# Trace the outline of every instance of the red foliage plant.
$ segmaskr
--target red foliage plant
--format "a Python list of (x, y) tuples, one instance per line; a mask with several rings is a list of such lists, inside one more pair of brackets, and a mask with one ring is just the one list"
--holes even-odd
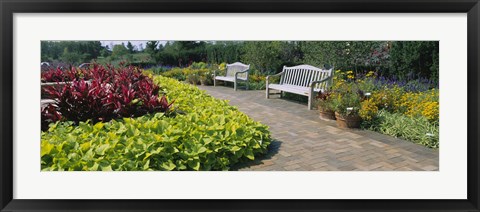
[(323, 91), (325, 92), (320, 91), (320, 93), (319, 91), (316, 98), (319, 100), (326, 100), (330, 97), (332, 93), (328, 91)]
[[(62, 87), (48, 86), (44, 90), (47, 94), (55, 100), (54, 107), (48, 107), (42, 111), (42, 116), (47, 118), (53, 115), (53, 108), (62, 115), (61, 119), (72, 121), (76, 123), (80, 121), (92, 120), (92, 122), (107, 121), (118, 118), (127, 117), (137, 117), (148, 113), (163, 112), (169, 112), (173, 102), (169, 103), (164, 94), (160, 99), (158, 95), (160, 88), (153, 83), (152, 79), (142, 74), (141, 70), (132, 66), (115, 68), (111, 66), (106, 67), (96, 64), (87, 70), (91, 79), (89, 82), (84, 79), (73, 79), (72, 83)], [(60, 120), (55, 118), (49, 118), (53, 121)]]
[(90, 70), (83, 68), (69, 67), (71, 68), (65, 70), (59, 67), (55, 68), (51, 68), (45, 71), (41, 71), (41, 82), (61, 82), (77, 80), (83, 79), (85, 80), (89, 80), (93, 78), (92, 73)]
[(62, 118), (61, 114), (57, 111), (55, 106), (51, 104), (49, 105), (47, 105), (41, 112), (41, 118), (42, 124), (41, 122), (42, 129), (43, 131), (48, 129), (49, 122), (50, 123), (55, 122), (61, 120)]

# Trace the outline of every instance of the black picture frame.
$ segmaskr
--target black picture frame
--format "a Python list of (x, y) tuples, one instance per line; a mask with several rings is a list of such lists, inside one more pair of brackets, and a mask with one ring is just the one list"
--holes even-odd
[[(0, 0), (1, 20), (1, 38), (0, 77), (1, 85), (0, 100), (0, 118), (1, 122), (0, 133), (0, 211), (65, 211), (69, 210), (82, 211), (242, 211), (345, 211), (358, 210), (369, 211), (373, 210), (426, 211), (479, 211), (479, 135), (479, 94), (480, 86), (479, 63), (479, 22), (480, 6), (478, 0), (383, 0), (339, 0), (335, 1), (327, 0), (233, 0), (229, 1), (215, 0), (93, 0)], [(467, 13), (468, 25), (468, 158), (468, 196), (466, 200), (113, 200), (25, 200), (13, 199), (13, 159), (12, 155), (13, 139), (13, 113), (15, 109), (13, 103), (13, 13), (94, 13), (107, 13), (128, 12), (151, 13), (157, 12), (166, 13), (239, 12), (237, 13), (253, 12), (278, 13), (276, 12), (347, 13)]]

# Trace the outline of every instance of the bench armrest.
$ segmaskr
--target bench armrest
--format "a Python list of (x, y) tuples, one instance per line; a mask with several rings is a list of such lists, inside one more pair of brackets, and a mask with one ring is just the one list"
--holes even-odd
[(274, 77), (281, 76), (284, 74), (284, 71), (281, 72), (277, 74), (271, 75), (267, 75), (266, 78), (266, 86), (268, 89), (270, 77)]
[(281, 72), (273, 75), (267, 75), (266, 78), (266, 84), (268, 87), (270, 77), (275, 77), (280, 76), (284, 74), (284, 71)]
[(247, 73), (247, 80), (248, 78), (248, 72), (249, 70), (248, 69), (244, 71), (239, 71), (235, 73), (235, 80), (237, 78), (238, 74), (245, 73)]
[(318, 84), (329, 80), (333, 77), (331, 76), (330, 76), (326, 78), (321, 80), (316, 81), (312, 81), (309, 86), (309, 88), (310, 86), (312, 90), (313, 88), (316, 84)]

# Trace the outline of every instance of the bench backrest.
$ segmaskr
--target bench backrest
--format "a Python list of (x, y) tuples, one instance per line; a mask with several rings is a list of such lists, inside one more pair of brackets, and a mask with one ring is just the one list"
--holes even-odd
[[(318, 68), (310, 65), (300, 65), (296, 66), (290, 67), (283, 66), (283, 72), (282, 76), (280, 80), (280, 84), (285, 84), (306, 87), (308, 87), (312, 81), (316, 81), (324, 79), (330, 77), (332, 74), (332, 69), (327, 70)], [(328, 89), (331, 80), (327, 80), (327, 81), (322, 83), (318, 83), (315, 88), (322, 89)]]
[[(226, 76), (229, 77), (235, 77), (235, 73), (238, 72), (245, 71), (249, 69), (250, 65), (247, 65), (239, 62), (235, 62), (235, 63), (226, 65)], [(238, 78), (247, 79), (248, 77), (248, 72), (244, 73), (238, 74)]]

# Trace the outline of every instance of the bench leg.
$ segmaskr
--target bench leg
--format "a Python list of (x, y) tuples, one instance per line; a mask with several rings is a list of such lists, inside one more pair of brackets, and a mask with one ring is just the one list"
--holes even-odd
[(311, 110), (313, 109), (312, 101), (313, 99), (313, 91), (311, 91), (309, 95), (308, 102), (308, 109)]
[(214, 88), (216, 85), (216, 80), (214, 78)]
[(249, 88), (249, 84), (247, 80), (246, 82), (246, 90), (250, 89)]
[(266, 91), (266, 98), (269, 99), (269, 89), (267, 84)]
[(238, 90), (237, 89), (237, 81), (234, 81), (234, 91)]

